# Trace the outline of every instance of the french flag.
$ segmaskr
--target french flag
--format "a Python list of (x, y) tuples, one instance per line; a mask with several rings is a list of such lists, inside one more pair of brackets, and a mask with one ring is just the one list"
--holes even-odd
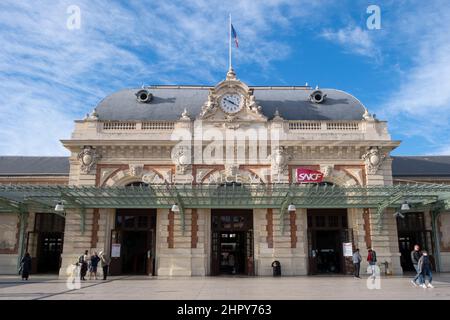
[(239, 47), (238, 43), (238, 39), (237, 34), (232, 24), (231, 25), (231, 29), (232, 37), (234, 38), (235, 44), (237, 48)]

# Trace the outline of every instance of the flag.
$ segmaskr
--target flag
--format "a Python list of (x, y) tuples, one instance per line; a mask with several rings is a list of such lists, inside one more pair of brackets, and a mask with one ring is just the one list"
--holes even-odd
[(233, 36), (237, 49), (238, 47), (238, 39), (237, 34), (232, 24), (231, 23), (231, 28), (232, 38)]

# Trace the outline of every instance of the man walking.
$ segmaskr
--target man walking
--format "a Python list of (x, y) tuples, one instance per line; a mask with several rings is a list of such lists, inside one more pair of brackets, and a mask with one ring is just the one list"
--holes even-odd
[(420, 252), (420, 247), (417, 243), (414, 247), (414, 249), (411, 253), (411, 260), (413, 265), (416, 272), (416, 274), (412, 281), (410, 282), (414, 285), (412, 286), (417, 286), (417, 280), (419, 280), (419, 284), (423, 283), (422, 278), (422, 274), (423, 273), (419, 272), (419, 266), (418, 268), (419, 261), (422, 255), (421, 250)]
[(371, 276), (374, 280), (376, 277), (376, 265), (377, 259), (376, 252), (371, 248), (369, 248), (368, 251), (368, 255), (367, 260), (370, 266), (372, 274)]
[(101, 250), (99, 254), (100, 256), (100, 261), (103, 272), (103, 280), (106, 280), (107, 278), (108, 270), (110, 262), (110, 258), (102, 251)]
[[(422, 255), (419, 260), (418, 265), (418, 269), (421, 274), (421, 278), (420, 279), (422, 288), (435, 288), (432, 284), (432, 273), (431, 268), (432, 270), (431, 262), (428, 255), (426, 251), (423, 251)], [(429, 282), (427, 286), (425, 282), (427, 277)]]
[(359, 251), (358, 247), (353, 254), (352, 258), (354, 266), (354, 277), (356, 278), (360, 278), (360, 264), (362, 260), (362, 258), (359, 252)]

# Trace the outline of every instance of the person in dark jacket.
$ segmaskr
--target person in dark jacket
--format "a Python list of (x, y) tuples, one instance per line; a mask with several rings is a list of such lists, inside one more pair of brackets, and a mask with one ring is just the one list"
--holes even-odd
[(22, 280), (28, 280), (30, 272), (31, 272), (32, 262), (30, 254), (27, 252), (21, 260), (21, 265), (20, 269), (22, 278)]
[(376, 266), (377, 258), (376, 253), (373, 249), (369, 248), (368, 251), (368, 255), (367, 260), (370, 266), (372, 274), (371, 277), (374, 278), (376, 277)]
[(417, 286), (417, 280), (419, 280), (419, 284), (420, 284), (424, 281), (421, 278), (423, 273), (419, 272), (418, 262), (419, 264), (419, 259), (421, 258), (422, 254), (420, 250), (420, 246), (416, 244), (414, 247), (414, 249), (411, 253), (411, 261), (416, 272), (416, 274), (412, 281), (410, 282), (415, 286)]
[[(426, 288), (435, 288), (432, 284), (432, 273), (431, 268), (432, 270), (431, 262), (428, 255), (426, 251), (423, 251), (421, 258), (420, 258), (418, 263), (419, 271), (421, 272), (422, 276), (421, 282), (421, 287)], [(428, 285), (426, 285), (426, 279), (427, 275), (429, 279), (428, 281), (429, 281)]]
[(80, 270), (80, 280), (86, 281), (85, 277), (88, 269), (88, 250), (86, 250), (83, 255), (82, 254), (79, 258)]

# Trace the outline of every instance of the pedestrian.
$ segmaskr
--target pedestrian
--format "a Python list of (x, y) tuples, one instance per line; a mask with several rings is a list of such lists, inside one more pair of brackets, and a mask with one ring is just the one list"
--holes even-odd
[(94, 280), (97, 280), (97, 271), (98, 263), (100, 260), (99, 256), (96, 254), (98, 253), (94, 251), (92, 256), (90, 257), (89, 274), (89, 280), (91, 280), (92, 276), (93, 274), (94, 276)]
[(80, 271), (80, 280), (86, 281), (85, 277), (88, 269), (88, 250), (85, 250), (84, 254), (83, 254), (79, 257)]
[(359, 251), (358, 247), (353, 254), (352, 258), (354, 266), (354, 277), (356, 278), (360, 278), (360, 264), (362, 260), (362, 258), (359, 252)]
[(417, 244), (416, 244), (413, 251), (411, 251), (411, 260), (414, 268), (416, 272), (416, 274), (412, 281), (410, 282), (414, 285), (412, 286), (417, 286), (417, 280), (419, 280), (419, 284), (420, 284), (424, 281), (421, 279), (422, 275), (422, 274), (419, 270), (418, 264), (422, 254), (420, 250), (420, 246)]
[[(421, 274), (421, 287), (424, 288), (435, 288), (432, 284), (432, 273), (431, 268), (432, 270), (431, 262), (428, 255), (426, 251), (423, 251), (418, 263), (418, 268)], [(428, 277), (428, 281), (429, 281), (428, 285), (426, 285), (426, 277)]]
[(110, 262), (111, 262), (110, 259), (107, 254), (106, 254), (102, 251), (101, 250), (99, 254), (100, 256), (100, 260), (101, 266), (103, 270), (103, 280), (106, 280), (107, 278), (108, 270)]
[(371, 277), (374, 278), (376, 277), (376, 265), (377, 259), (376, 252), (371, 248), (369, 248), (368, 251), (368, 255), (367, 260), (371, 269), (371, 273), (372, 273)]
[(30, 254), (27, 252), (21, 260), (20, 268), (19, 270), (23, 281), (24, 280), (28, 280), (29, 276), (30, 272), (31, 274), (32, 260)]

